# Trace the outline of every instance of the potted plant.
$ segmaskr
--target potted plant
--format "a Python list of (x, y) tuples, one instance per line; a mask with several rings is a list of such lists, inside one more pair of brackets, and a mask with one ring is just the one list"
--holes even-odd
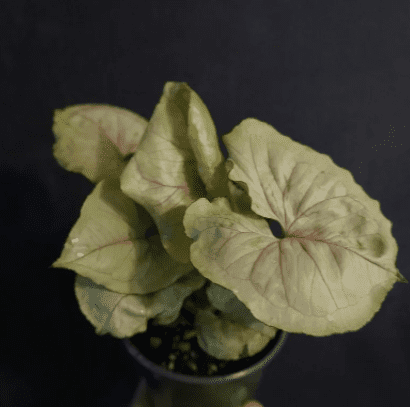
[[(195, 405), (241, 405), (255, 391), (249, 383), (243, 384), (246, 377), (258, 382), (265, 363), (280, 349), (287, 332), (323, 336), (358, 330), (371, 320), (396, 281), (407, 282), (395, 266), (398, 246), (391, 233), (392, 223), (381, 214), (379, 202), (370, 198), (354, 180), (350, 172), (336, 165), (330, 158), (281, 134), (270, 125), (253, 118), (244, 120), (222, 139), (229, 154), (227, 159), (222, 155), (213, 121), (203, 101), (186, 83), (168, 82), (149, 122), (129, 110), (107, 105), (77, 105), (55, 111), (53, 130), (55, 136), (54, 157), (67, 170), (81, 173), (97, 185), (84, 203), (78, 220), (70, 232), (60, 257), (52, 266), (76, 271), (75, 294), (82, 312), (100, 335), (108, 333), (123, 340), (130, 353), (147, 371), (148, 398), (135, 402), (158, 406), (177, 405), (173, 393), (178, 389), (178, 405), (189, 405), (194, 394)], [(210, 359), (208, 364), (195, 363), (200, 351)], [(236, 383), (236, 388), (213, 391), (215, 384), (225, 386)], [(274, 223), (281, 225), (280, 233), (272, 233)], [(225, 404), (214, 404), (222, 394)], [(159, 349), (167, 342), (167, 350)]]

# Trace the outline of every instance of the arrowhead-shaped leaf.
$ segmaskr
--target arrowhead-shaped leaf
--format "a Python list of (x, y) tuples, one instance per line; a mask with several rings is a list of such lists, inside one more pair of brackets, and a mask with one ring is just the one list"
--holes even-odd
[(125, 109), (107, 105), (86, 104), (84, 105), (76, 105), (63, 109), (57, 109), (54, 113), (54, 124), (52, 129), (55, 135), (56, 141), (53, 147), (55, 157), (61, 166), (70, 171), (81, 173), (92, 182), (96, 183), (108, 177), (113, 178), (119, 177), (128, 160), (128, 156), (135, 152), (148, 123), (146, 119), (132, 112)]
[[(201, 273), (212, 281), (232, 291), (250, 310), (257, 319), (266, 324), (291, 332), (301, 332), (316, 336), (324, 336), (359, 329), (372, 319), (396, 281), (406, 281), (395, 267), (398, 246), (391, 233), (391, 222), (382, 215), (379, 202), (368, 197), (349, 172), (335, 165), (331, 159), (278, 133), (273, 127), (253, 119), (247, 119), (223, 138), (229, 152), (232, 169), (228, 179), (246, 186), (251, 202), (251, 208), (260, 218), (233, 212), (226, 198), (217, 198), (211, 204), (205, 199), (198, 200), (187, 209), (184, 219), (185, 232), (195, 241), (191, 247), (191, 261)], [(277, 220), (285, 231), (286, 238), (280, 240), (272, 234), (265, 218)]]
[(161, 245), (159, 235), (152, 236), (146, 240), (145, 231), (154, 224), (147, 211), (120, 191), (119, 179), (106, 179), (98, 183), (83, 205), (80, 216), (70, 232), (60, 257), (52, 266), (70, 269), (85, 277), (89, 277), (95, 282), (119, 293), (134, 293), (143, 294), (153, 292), (169, 286), (182, 276), (193, 270), (192, 264), (181, 264), (171, 258)]
[(220, 150), (213, 122), (208, 111), (198, 95), (184, 83), (167, 82), (162, 96), (155, 110), (142, 140), (136, 152), (126, 167), (121, 177), (121, 188), (123, 192), (145, 208), (153, 218), (160, 233), (162, 243), (169, 254), (175, 259), (184, 263), (190, 262), (189, 251), (190, 239), (185, 235), (182, 222), (185, 210), (193, 201), (208, 194), (215, 196), (227, 194), (227, 180), (223, 157)]

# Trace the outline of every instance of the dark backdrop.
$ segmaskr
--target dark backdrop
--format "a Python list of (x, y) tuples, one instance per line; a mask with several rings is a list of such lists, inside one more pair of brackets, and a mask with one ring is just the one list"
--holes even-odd
[[(109, 336), (98, 337), (79, 309), (73, 291), (74, 273), (68, 270), (47, 268), (59, 255), (84, 200), (94, 186), (81, 175), (64, 171), (51, 156), (54, 138), (51, 132), (53, 109), (81, 103), (104, 103), (128, 108), (149, 119), (167, 81), (186, 81), (201, 97), (209, 108), (220, 137), (249, 116), (273, 124), (279, 131), (332, 157), (335, 163), (350, 170), (369, 195), (380, 201), (383, 214), (393, 222), (393, 233), (399, 244), (397, 267), (410, 280), (409, 220), (410, 180), (410, 18), (408, 1), (261, 0), (243, 1), (137, 1), (46, 1), (2, 0), (0, 12), (1, 94), (1, 226), (2, 248), (0, 280), (0, 406), (40, 406), (98, 407), (127, 405), (140, 378), (118, 340)], [(409, 345), (410, 308), (409, 285), (397, 283), (372, 321), (358, 332), (321, 338), (292, 334), (280, 355), (267, 369), (257, 396), (267, 406), (299, 406), (311, 402), (318, 406), (402, 406), (410, 400)]]

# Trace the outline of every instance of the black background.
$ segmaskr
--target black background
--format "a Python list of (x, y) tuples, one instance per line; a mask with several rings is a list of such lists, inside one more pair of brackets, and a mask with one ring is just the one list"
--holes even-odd
[[(0, 281), (0, 406), (63, 406), (84, 407), (127, 406), (140, 377), (117, 339), (109, 336), (98, 337), (79, 309), (73, 291), (74, 273), (68, 270), (47, 268), (58, 257), (85, 198), (94, 186), (81, 175), (64, 171), (53, 158), (52, 110), (79, 103), (102, 103), (128, 108), (149, 119), (167, 81), (186, 81), (208, 105), (220, 137), (249, 116), (268, 122), (284, 134), (332, 157), (336, 164), (350, 170), (369, 196), (380, 201), (383, 214), (394, 223), (392, 231), (399, 245), (397, 268), (410, 280), (409, 212), (410, 192), (410, 18), (408, 1), (258, 0), (233, 2), (217, 0), (195, 1), (2, 1), (0, 4), (1, 99), (1, 227), (2, 247)], [(324, 338), (292, 334), (276, 360), (267, 368), (257, 396), (266, 407), (314, 404), (318, 406), (402, 406), (410, 401), (410, 345), (410, 285), (396, 283), (373, 320), (359, 331)]]

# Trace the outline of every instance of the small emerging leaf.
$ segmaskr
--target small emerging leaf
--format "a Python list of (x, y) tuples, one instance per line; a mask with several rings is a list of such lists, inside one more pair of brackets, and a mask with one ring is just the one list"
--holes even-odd
[(243, 326), (262, 333), (272, 338), (277, 334), (277, 328), (267, 325), (256, 319), (247, 307), (235, 296), (233, 292), (215, 283), (211, 283), (206, 291), (210, 304), (217, 309), (222, 312), (222, 317), (231, 321), (231, 322), (235, 322)]
[(195, 325), (198, 332), (197, 337), (199, 346), (207, 353), (219, 359), (228, 360), (237, 360), (243, 357), (247, 357), (252, 356), (261, 351), (269, 342), (271, 337), (223, 317), (223, 314), (217, 317), (210, 309), (198, 310), (195, 321)]

